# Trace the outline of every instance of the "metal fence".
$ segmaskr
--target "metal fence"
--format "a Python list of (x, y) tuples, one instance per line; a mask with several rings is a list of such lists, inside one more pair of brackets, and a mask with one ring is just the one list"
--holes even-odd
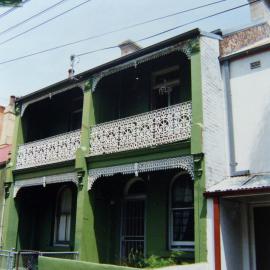
[(14, 269), (15, 263), (15, 259), (16, 259), (14, 250), (9, 251), (7, 250), (0, 250), (0, 269), (3, 270), (9, 270)]
[(5, 250), (0, 250), (0, 270), (37, 270), (38, 268), (38, 257), (41, 256), (60, 258), (66, 259), (77, 260), (78, 258), (79, 253), (77, 252), (46, 252), (27, 250), (18, 251), (12, 250), (11, 251)]

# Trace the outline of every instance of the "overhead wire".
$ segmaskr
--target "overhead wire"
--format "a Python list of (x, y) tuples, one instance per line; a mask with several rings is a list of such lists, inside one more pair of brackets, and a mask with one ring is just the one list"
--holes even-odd
[[(11, 8), (4, 12), (0, 14), (0, 19), (4, 17), (18, 9), (18, 6), (15, 6)], [(25, 0), (21, 3), (24, 4), (26, 4), (24, 3), (31, 1), (29, 0)]]
[(1, 42), (0, 41), (0, 45), (2, 45), (6, 43), (31, 31), (38, 28), (39, 27), (52, 21), (70, 12), (79, 7), (80, 7), (85, 4), (93, 0), (87, 0), (83, 2), (63, 12), (62, 12), (55, 16), (47, 20), (43, 21), (43, 22), (28, 29), (9, 38)]
[[(99, 35), (93, 36), (87, 38), (72, 42), (60, 45), (46, 49), (25, 55), (10, 59), (0, 62), (0, 66), (1, 65), (8, 63), (13, 62), (45, 53), (59, 49), (65, 47), (77, 44), (88, 40), (97, 38), (104, 35), (109, 35), (107, 34), (113, 33), (118, 30), (112, 30), (114, 31), (107, 32)], [(163, 31), (150, 36), (145, 37), (138, 40), (135, 42), (140, 42), (149, 39), (163, 34), (177, 29), (194, 23), (200, 21), (232, 11), (249, 5), (248, 3), (244, 4), (228, 9), (194, 20), (188, 22), (169, 29)], [(93, 53), (94, 53), (111, 49), (118, 48), (118, 45), (114, 45), (112, 46), (104, 47), (99, 49), (93, 50), (78, 54), (75, 55), (78, 56), (78, 57)], [(257, 2), (261, 0), (256, 0), (253, 2)], [(158, 18), (154, 19), (157, 20)], [(123, 28), (118, 28), (121, 29)]]
[[(165, 30), (149, 36), (136, 40), (134, 41), (136, 42), (140, 42), (156, 37), (172, 31), (188, 25), (201, 21), (207, 19), (223, 14), (249, 5), (249, 3), (245, 4), (243, 4), (226, 10), (222, 11), (194, 20), (188, 22), (171, 28)], [(78, 57), (93, 53), (110, 49), (119, 47), (117, 46), (119, 45), (113, 45), (115, 46), (106, 47), (99, 49), (94, 50), (78, 54), (75, 55)], [(253, 2), (256, 2), (260, 0), (257, 0)]]
[(10, 32), (10, 31), (15, 29), (30, 21), (35, 18), (40, 17), (38, 16), (42, 15), (56, 7), (62, 4), (68, 0), (62, 0), (58, 2), (39, 12), (26, 19), (21, 21), (10, 27), (0, 32), (0, 35), (2, 35), (6, 33)]

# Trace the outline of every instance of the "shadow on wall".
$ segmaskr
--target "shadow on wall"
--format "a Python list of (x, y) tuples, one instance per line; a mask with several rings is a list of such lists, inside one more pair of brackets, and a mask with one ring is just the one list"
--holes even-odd
[(233, 270), (237, 270), (242, 269), (242, 240), (241, 242), (242, 236), (241, 232), (242, 230), (241, 226), (240, 211), (240, 205), (238, 202), (234, 202), (227, 199), (222, 199), (221, 204), (221, 225), (222, 247), (222, 251), (224, 259), (222, 262), (222, 269)]
[(260, 120), (259, 118), (257, 124), (258, 129), (252, 128), (257, 131), (254, 137), (253, 142), (249, 145), (246, 147), (250, 147), (249, 156), (249, 162), (250, 162), (249, 166), (250, 170), (253, 173), (260, 172), (269, 172), (270, 170), (270, 153), (269, 149), (270, 137), (270, 123), (269, 119), (270, 115), (270, 95), (267, 97), (265, 97), (265, 105), (263, 109), (264, 111)]

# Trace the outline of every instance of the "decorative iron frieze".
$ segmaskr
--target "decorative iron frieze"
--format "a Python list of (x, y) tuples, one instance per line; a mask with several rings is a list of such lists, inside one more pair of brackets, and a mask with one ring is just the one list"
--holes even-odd
[(168, 55), (174, 52), (183, 52), (187, 57), (189, 60), (191, 57), (192, 53), (199, 50), (199, 38), (194, 38), (196, 39), (192, 39), (180, 42), (174, 45), (161, 49), (145, 55), (137, 58), (133, 60), (128, 61), (124, 63), (105, 70), (101, 72), (94, 75), (93, 76), (93, 80), (92, 91), (96, 90), (98, 84), (102, 78), (129, 68), (132, 67), (137, 67), (137, 65)]
[(138, 175), (139, 173), (156, 171), (172, 169), (179, 168), (187, 171), (191, 176), (194, 180), (194, 175), (193, 156), (184, 156), (182, 157), (170, 158), (166, 159), (135, 163), (109, 167), (93, 169), (89, 171), (88, 189), (90, 190), (97, 179), (101, 177), (105, 177), (112, 176), (117, 173), (126, 174), (133, 174)]
[(52, 92), (48, 93), (45, 94), (39, 97), (32, 99), (31, 99), (28, 101), (24, 101), (21, 106), (21, 111), (20, 109), (21, 116), (23, 116), (26, 109), (29, 105), (45, 99), (47, 98), (51, 98), (55, 95), (57, 95), (67, 91), (78, 87), (79, 88), (83, 91), (84, 87), (83, 88), (83, 83), (77, 83), (77, 84), (63, 88), (62, 88), (58, 90), (52, 90)]
[(80, 145), (80, 131), (78, 130), (45, 139), (40, 140), (33, 142), (27, 143), (19, 146), (17, 156), (16, 169), (21, 169), (56, 163), (65, 161), (75, 159), (75, 154)]
[(13, 197), (15, 198), (17, 194), (20, 189), (25, 187), (40, 186), (46, 187), (46, 185), (50, 184), (59, 183), (72, 182), (77, 185), (78, 185), (77, 173), (67, 173), (66, 174), (62, 174), (54, 175), (39, 177), (23, 180), (21, 180), (15, 181), (13, 193)]
[(91, 129), (90, 138), (90, 156), (94, 156), (99, 155), (150, 147), (185, 140), (191, 137), (191, 119), (192, 117), (191, 102), (186, 102), (180, 104), (130, 117), (93, 126)]

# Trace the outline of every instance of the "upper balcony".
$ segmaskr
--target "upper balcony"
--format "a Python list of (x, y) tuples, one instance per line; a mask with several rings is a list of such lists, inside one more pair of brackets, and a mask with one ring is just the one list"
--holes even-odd
[(191, 102), (185, 102), (165, 108), (114, 121), (100, 124), (92, 127), (90, 133), (90, 156), (94, 156), (99, 155), (146, 148), (185, 140), (191, 138), (191, 119), (192, 117)]
[(150, 61), (143, 62), (139, 65), (114, 68), (111, 74), (107, 71), (108, 76), (102, 76), (102, 78), (95, 87), (93, 94), (93, 99), (95, 122), (97, 124), (92, 126), (90, 132), (90, 151), (89, 156), (95, 156), (159, 146), (186, 140), (191, 137), (191, 122), (192, 118), (191, 99), (191, 78), (190, 61), (184, 53), (178, 52), (174, 52), (170, 54), (155, 58)]
[(44, 165), (52, 164), (75, 159), (76, 150), (80, 147), (80, 130), (74, 131), (55, 136), (45, 139), (40, 140), (33, 142), (20, 145), (18, 149), (17, 156), (16, 169), (22, 169)]
[(23, 169), (56, 163), (72, 160), (74, 160), (76, 151), (80, 145), (80, 132), (82, 117), (83, 91), (79, 88), (76, 88), (49, 96), (40, 100), (32, 100), (32, 103), (27, 106), (22, 117), (22, 135), (24, 143), (19, 145), (17, 153), (16, 169)]

